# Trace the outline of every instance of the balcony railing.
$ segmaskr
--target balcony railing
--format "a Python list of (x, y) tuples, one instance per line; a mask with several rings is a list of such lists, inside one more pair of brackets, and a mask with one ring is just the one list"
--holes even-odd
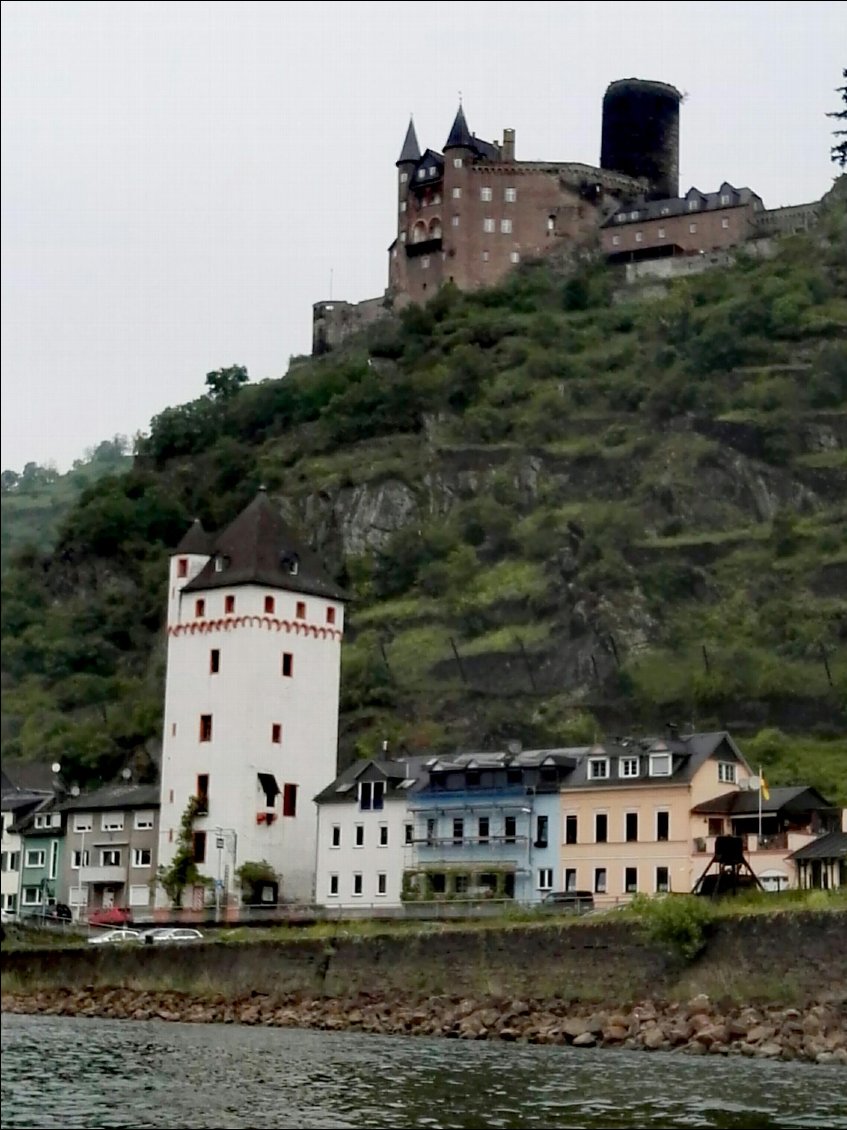
[(431, 847), (435, 848), (448, 846), (460, 848), (465, 847), (499, 847), (503, 845), (514, 846), (526, 846), (529, 840), (527, 835), (492, 835), (485, 837), (476, 837), (468, 836), (456, 837), (451, 835), (441, 836), (427, 836), (412, 839), (412, 845), (421, 848)]
[[(785, 852), (797, 850), (817, 838), (813, 833), (797, 831), (783, 832), (767, 834), (760, 837), (757, 833), (749, 833), (741, 835), (742, 846), (745, 853), (752, 854), (759, 852), (774, 851)], [(716, 836), (707, 836), (695, 838), (692, 843), (693, 854), (714, 855)]]

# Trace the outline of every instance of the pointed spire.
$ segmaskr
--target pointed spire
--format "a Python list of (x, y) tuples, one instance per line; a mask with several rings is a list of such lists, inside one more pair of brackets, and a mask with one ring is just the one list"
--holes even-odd
[(474, 148), (474, 142), (468, 127), (461, 101), (447, 140), (444, 146), (445, 151), (450, 148)]
[(421, 155), (414, 125), (413, 117), (411, 117), (400, 156), (397, 162), (398, 165), (407, 162), (417, 162)]
[(199, 518), (195, 518), (190, 528), (185, 534), (172, 554), (197, 554), (208, 555), (211, 551), (212, 535), (205, 531)]

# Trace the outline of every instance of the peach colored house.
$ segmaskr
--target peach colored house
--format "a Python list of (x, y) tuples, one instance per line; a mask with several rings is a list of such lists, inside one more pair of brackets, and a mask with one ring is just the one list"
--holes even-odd
[(716, 796), (737, 791), (754, 774), (728, 732), (699, 733), (681, 737), (675, 731), (665, 738), (625, 739), (598, 744), (585, 751), (561, 792), (562, 817), (561, 871), (564, 889), (591, 891), (600, 906), (631, 898), (635, 893), (690, 892), (709, 859), (695, 852), (695, 839), (708, 834), (708, 817), (691, 812), (695, 807)]

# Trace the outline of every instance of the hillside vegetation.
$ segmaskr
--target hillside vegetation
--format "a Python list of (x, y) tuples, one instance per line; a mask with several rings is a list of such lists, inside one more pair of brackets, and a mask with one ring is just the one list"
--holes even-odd
[(264, 482), (305, 532), (352, 596), (343, 655), (342, 758), (373, 752), (387, 739), (393, 751), (487, 747), (515, 737), (526, 744), (576, 742), (674, 722), (730, 727), (772, 784), (803, 779), (847, 803), (847, 230), (842, 197), (813, 236), (788, 238), (772, 261), (741, 256), (736, 266), (672, 283), (661, 299), (646, 300), (612, 271), (591, 264), (569, 275), (549, 261), (523, 266), (500, 289), (464, 295), (445, 287), (425, 308), (411, 307), (336, 354), (296, 363), (285, 378), (249, 385), (222, 369), (208, 396), (156, 416), (130, 474), (105, 477), (87, 488), (63, 523), (52, 552), (21, 551), (3, 578), (4, 754), (59, 758), (78, 778), (108, 776), (132, 759), (152, 773), (161, 721), (167, 552), (196, 515), (211, 529), (228, 522)]

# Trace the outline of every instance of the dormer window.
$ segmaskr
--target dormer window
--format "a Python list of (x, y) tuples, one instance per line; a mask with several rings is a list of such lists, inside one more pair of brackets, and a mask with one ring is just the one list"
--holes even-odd
[(736, 783), (736, 765), (732, 762), (718, 762), (718, 780), (722, 783)]
[(621, 778), (637, 778), (639, 775), (639, 761), (638, 757), (621, 757), (619, 760), (619, 774)]
[(361, 782), (359, 785), (359, 806), (361, 810), (382, 810), (384, 806), (384, 794), (385, 784), (381, 781), (376, 781), (372, 782)]
[(217, 574), (223, 572), (229, 563), (229, 558), (223, 555), (216, 555), (214, 562), (214, 569)]
[(283, 571), (288, 572), (289, 575), (294, 576), (298, 575), (299, 571), (299, 556), (295, 553), (284, 553), (280, 555), (280, 566)]
[(428, 172), (429, 170), (429, 176), (432, 177), (436, 175), (437, 171), (437, 170), (435, 166), (430, 166)]
[(426, 175), (426, 171), (424, 168), (420, 168), (417, 172), (417, 179), (423, 179)]
[(698, 210), (699, 206), (699, 201), (693, 199), (688, 201), (688, 210), (691, 211)]
[(731, 201), (730, 195), (726, 194), (721, 194), (720, 201), (721, 205), (729, 205)]
[(663, 208), (662, 206), (660, 213), (662, 216), (666, 216), (670, 214), (670, 210), (669, 207), (665, 206)]
[(616, 222), (619, 223), (625, 222), (627, 218), (627, 213), (619, 213), (615, 218)]
[(659, 753), (650, 755), (650, 776), (654, 777), (671, 775), (671, 757), (670, 753)]
[(609, 776), (609, 762), (608, 758), (589, 758), (589, 771), (588, 775), (590, 780), (596, 780), (607, 779)]

